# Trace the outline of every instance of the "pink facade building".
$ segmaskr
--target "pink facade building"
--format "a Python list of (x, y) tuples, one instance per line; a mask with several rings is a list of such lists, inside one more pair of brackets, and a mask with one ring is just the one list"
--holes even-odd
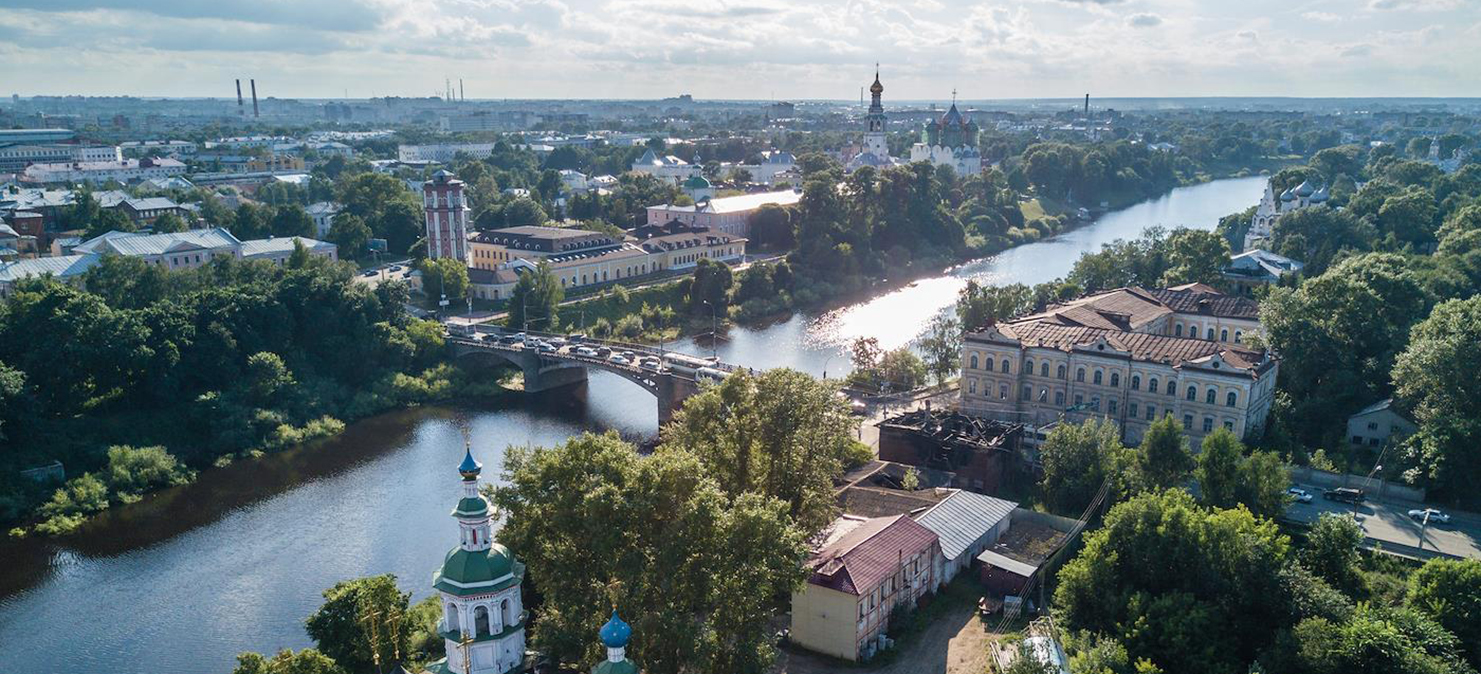
[(467, 262), (468, 207), (463, 194), (465, 184), (447, 171), (443, 170), (435, 173), (432, 179), (424, 182), (423, 189), (427, 250), (428, 257), (434, 259), (451, 258)]

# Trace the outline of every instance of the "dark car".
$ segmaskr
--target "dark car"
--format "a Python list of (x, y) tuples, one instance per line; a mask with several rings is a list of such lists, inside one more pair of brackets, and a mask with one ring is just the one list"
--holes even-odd
[(1365, 497), (1365, 493), (1359, 489), (1343, 487), (1328, 489), (1323, 492), (1323, 497), (1328, 500), (1339, 501), (1351, 503), (1358, 503), (1363, 501)]

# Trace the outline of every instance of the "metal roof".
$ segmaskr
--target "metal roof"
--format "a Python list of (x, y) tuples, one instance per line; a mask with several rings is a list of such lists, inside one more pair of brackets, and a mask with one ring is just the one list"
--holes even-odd
[(948, 560), (954, 559), (1011, 514), (1018, 504), (1013, 502), (973, 492), (958, 490), (914, 519), (939, 537), (943, 556)]
[(174, 233), (146, 234), (110, 232), (80, 244), (75, 250), (82, 253), (103, 252), (113, 252), (125, 255), (157, 255), (184, 249), (201, 249), (236, 248), (242, 243), (225, 228), (214, 228)]
[(6, 264), (0, 264), (0, 282), (12, 282), (30, 276), (41, 276), (49, 274), (53, 276), (65, 278), (82, 274), (99, 262), (100, 258), (96, 255), (69, 255), (65, 256), (45, 257), (22, 260)]
[(334, 246), (332, 244), (305, 237), (280, 237), (274, 238), (251, 240), (241, 242), (241, 254), (243, 258), (250, 258), (267, 255), (290, 253), (294, 250), (294, 241), (300, 241), (305, 248), (311, 251)]

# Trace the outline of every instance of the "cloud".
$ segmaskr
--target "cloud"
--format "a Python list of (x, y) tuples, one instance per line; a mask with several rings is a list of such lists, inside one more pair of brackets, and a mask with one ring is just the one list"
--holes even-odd
[(1236, 33), (1236, 37), (1248, 41), (1259, 41), (1259, 34), (1253, 30), (1242, 30)]
[(1133, 27), (1142, 28), (1154, 27), (1163, 24), (1163, 19), (1159, 15), (1151, 13), (1139, 13), (1128, 16), (1126, 20), (1127, 24)]
[(1456, 9), (1462, 6), (1466, 0), (1370, 0), (1368, 6), (1370, 10), (1384, 11), (1391, 10), (1419, 11), (1423, 12), (1444, 11)]
[(1375, 46), (1371, 44), (1363, 43), (1345, 47), (1339, 52), (1342, 57), (1351, 58), (1358, 58), (1370, 56), (1374, 54), (1376, 50)]
[(1058, 0), (1068, 4), (1091, 5), (1106, 5), (1119, 4), (1124, 2), (1127, 0)]
[(43, 0), (6, 0), (10, 8), (40, 10), (50, 12), (85, 12), (101, 10), (126, 11), (171, 18), (190, 19), (216, 19), (285, 26), (298, 26), (330, 31), (364, 31), (377, 27), (383, 17), (379, 5), (365, 0)]
[(1309, 11), (1301, 14), (1301, 18), (1311, 21), (1330, 23), (1336, 23), (1346, 20), (1342, 16), (1328, 12), (1314, 11)]

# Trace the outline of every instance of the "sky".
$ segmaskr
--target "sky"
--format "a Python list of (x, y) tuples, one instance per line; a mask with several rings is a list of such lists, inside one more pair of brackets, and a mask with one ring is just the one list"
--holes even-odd
[(463, 79), (467, 98), (656, 98), (687, 93), (709, 99), (855, 99), (879, 62), (886, 99), (949, 99), (954, 88), (962, 100), (1076, 97), (1273, 96), (1481, 96), (1481, 0), (765, 0), (0, 0), (0, 93), (233, 97), (235, 78), (256, 78), (260, 96), (309, 98), (430, 95), (442, 90), (444, 78)]

